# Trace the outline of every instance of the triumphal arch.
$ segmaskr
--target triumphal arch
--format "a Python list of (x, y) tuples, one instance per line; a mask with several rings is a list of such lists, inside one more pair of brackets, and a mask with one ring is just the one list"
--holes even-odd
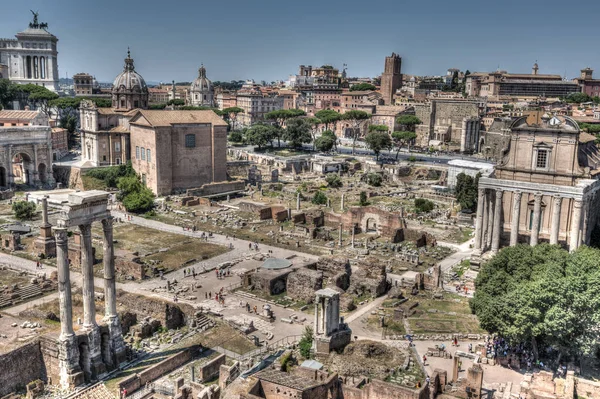
[[(116, 291), (113, 237), (113, 220), (108, 207), (109, 192), (93, 190), (84, 192), (76, 192), (68, 195), (68, 200), (53, 205), (61, 211), (54, 229), (59, 285), (59, 295), (61, 330), (58, 340), (58, 359), (60, 383), (64, 388), (71, 388), (85, 382), (94, 380), (107, 371), (115, 368), (125, 360), (125, 349), (120, 322), (116, 307)], [(83, 278), (82, 289), (84, 314), (82, 324), (75, 333), (73, 326), (71, 284), (70, 278), (68, 252), (68, 231), (71, 227), (78, 229), (81, 235), (81, 270)], [(105, 307), (104, 317), (99, 325), (96, 317), (95, 304), (94, 279), (91, 227), (93, 222), (101, 222), (103, 229), (103, 267)]]

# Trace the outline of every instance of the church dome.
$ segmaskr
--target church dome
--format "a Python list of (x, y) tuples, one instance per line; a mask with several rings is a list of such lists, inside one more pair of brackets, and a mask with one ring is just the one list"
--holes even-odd
[(116, 77), (113, 83), (113, 92), (122, 93), (120, 92), (148, 93), (148, 89), (145, 81), (143, 77), (135, 71), (134, 64), (134, 60), (130, 56), (130, 51), (128, 51), (123, 71)]
[(206, 76), (206, 71), (205, 66), (201, 65), (198, 76), (192, 83), (191, 88), (190, 88), (192, 92), (201, 92), (210, 91), (212, 88), (212, 83)]

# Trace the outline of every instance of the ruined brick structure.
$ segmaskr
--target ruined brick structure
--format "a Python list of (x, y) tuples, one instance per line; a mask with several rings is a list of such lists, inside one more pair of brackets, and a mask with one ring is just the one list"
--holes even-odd
[(340, 214), (332, 212), (325, 215), (325, 225), (337, 229), (341, 223), (343, 229), (350, 230), (354, 228), (355, 232), (374, 233), (378, 234), (383, 238), (395, 243), (404, 241), (404, 232), (406, 228), (406, 224), (401, 213), (386, 211), (374, 206), (355, 206), (349, 208), (347, 212)]
[(417, 139), (416, 140), (417, 144), (425, 147), (435, 144), (451, 142), (464, 148), (468, 148), (473, 152), (472, 146), (479, 142), (479, 123), (475, 122), (479, 116), (479, 107), (477, 102), (461, 100), (433, 100), (429, 103), (421, 104), (415, 104), (415, 116), (419, 118), (422, 123), (416, 126)]

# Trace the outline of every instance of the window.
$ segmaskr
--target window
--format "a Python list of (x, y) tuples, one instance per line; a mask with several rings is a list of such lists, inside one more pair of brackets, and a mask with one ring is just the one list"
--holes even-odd
[(107, 156), (103, 155), (103, 161), (106, 161), (106, 157)]
[(123, 99), (121, 99), (121, 107), (124, 108), (125, 106), (125, 100)]
[(139, 104), (138, 100), (135, 100), (134, 103), (134, 108), (139, 108)]
[(136, 146), (136, 159), (140, 159), (140, 150), (139, 146)]
[(120, 152), (121, 150), (121, 143), (119, 142), (115, 142), (115, 150), (116, 152)]
[(186, 135), (185, 136), (185, 147), (188, 148), (194, 148), (196, 145), (195, 134), (188, 134)]
[(147, 161), (150, 162), (151, 162), (151, 150), (149, 149), (147, 149)]
[(146, 156), (145, 149), (144, 147), (141, 147), (141, 160), (145, 160), (145, 154)]
[(537, 153), (536, 167), (539, 168), (545, 168), (547, 167), (548, 155), (548, 151), (546, 150), (539, 149)]

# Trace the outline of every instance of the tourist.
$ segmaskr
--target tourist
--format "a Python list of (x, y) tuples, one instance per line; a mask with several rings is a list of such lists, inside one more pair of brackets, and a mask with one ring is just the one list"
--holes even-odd
[(453, 345), (456, 346), (458, 346), (458, 340), (456, 336), (455, 336), (453, 341)]
[(428, 385), (430, 382), (430, 378), (428, 375), (426, 378), (426, 384)]
[(472, 343), (469, 343), (468, 348), (469, 353), (472, 353)]
[(423, 364), (425, 367), (427, 360), (427, 359), (426, 355), (423, 355)]
[(251, 243), (247, 244), (249, 245), (249, 250), (253, 249), (252, 248), (252, 244)]

